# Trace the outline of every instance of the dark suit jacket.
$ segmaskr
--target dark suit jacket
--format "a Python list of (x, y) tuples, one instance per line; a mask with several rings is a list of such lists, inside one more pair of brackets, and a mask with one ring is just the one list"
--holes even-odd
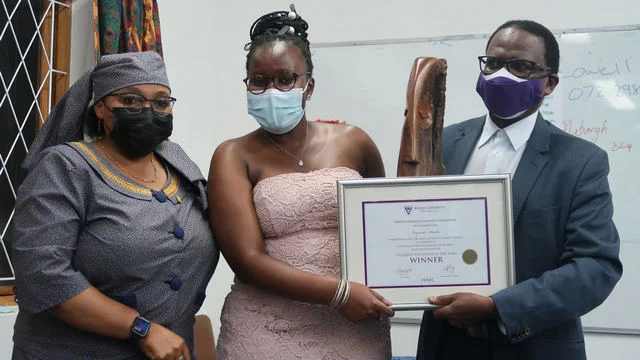
[[(613, 208), (607, 177), (609, 170), (607, 153), (594, 144), (568, 134), (546, 121), (539, 115), (512, 182), (513, 213), (516, 273), (516, 285), (492, 295), (502, 322), (506, 330), (506, 336), (499, 331), (495, 321), (488, 322), (489, 340), (473, 338), (451, 328), (448, 322), (434, 318), (429, 311), (424, 314), (418, 346), (418, 360), (445, 358), (454, 359), (518, 359), (563, 360), (586, 359), (580, 316), (602, 303), (610, 293), (622, 274), (622, 266), (619, 260), (619, 236), (612, 220)], [(443, 134), (443, 158), (448, 174), (462, 174), (483, 128), (485, 116), (446, 127)], [(442, 352), (457, 354), (442, 358)], [(486, 342), (478, 348), (478, 340)]]

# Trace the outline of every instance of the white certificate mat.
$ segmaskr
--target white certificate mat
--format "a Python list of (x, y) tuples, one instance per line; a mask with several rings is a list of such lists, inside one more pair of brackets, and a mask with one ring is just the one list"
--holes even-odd
[[(416, 287), (465, 285), (490, 285), (489, 264), (489, 253), (487, 223), (487, 198), (472, 198), (470, 199), (443, 199), (399, 201), (363, 202), (362, 218), (364, 222), (363, 238), (365, 269), (365, 284), (371, 288)], [(385, 262), (385, 266), (378, 265)]]
[(514, 284), (512, 220), (510, 179), (508, 174), (495, 175), (451, 176), (345, 180), (338, 180), (338, 194), (341, 264), (342, 278), (362, 283), (377, 291), (395, 304), (398, 310), (409, 305), (413, 309), (422, 305), (427, 308), (427, 296), (447, 294), (462, 291), (488, 295)]

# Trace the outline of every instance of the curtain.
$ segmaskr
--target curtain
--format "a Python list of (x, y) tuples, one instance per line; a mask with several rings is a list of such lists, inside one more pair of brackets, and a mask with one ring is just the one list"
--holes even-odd
[(101, 55), (152, 50), (162, 55), (162, 49), (159, 14), (156, 0), (93, 0), (94, 30), (94, 38), (96, 61)]

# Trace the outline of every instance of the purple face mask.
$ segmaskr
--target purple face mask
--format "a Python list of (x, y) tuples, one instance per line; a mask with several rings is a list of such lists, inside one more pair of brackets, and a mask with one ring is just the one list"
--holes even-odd
[(490, 114), (503, 119), (512, 119), (524, 113), (528, 110), (540, 104), (543, 97), (542, 79), (521, 79), (510, 73), (504, 67), (494, 74), (488, 75), (480, 73), (476, 86), (476, 90), (483, 100)]

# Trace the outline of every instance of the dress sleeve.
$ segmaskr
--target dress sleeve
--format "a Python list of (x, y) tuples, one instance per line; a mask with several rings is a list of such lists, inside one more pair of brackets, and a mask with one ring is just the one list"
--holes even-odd
[(84, 276), (73, 268), (73, 258), (79, 234), (85, 215), (86, 193), (90, 179), (84, 179), (77, 167), (56, 148), (44, 151), (38, 163), (28, 174), (18, 192), (11, 236), (11, 244), (16, 280), (17, 297), (21, 311), (32, 313), (38, 313), (51, 308), (77, 295), (88, 288), (90, 284)]

